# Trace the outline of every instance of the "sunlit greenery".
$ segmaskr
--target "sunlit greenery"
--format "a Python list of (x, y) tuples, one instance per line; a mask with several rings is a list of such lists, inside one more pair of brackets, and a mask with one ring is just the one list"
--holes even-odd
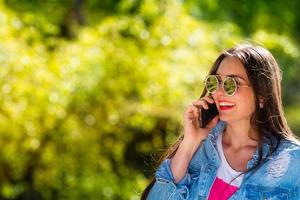
[(300, 5), (281, 0), (271, 1), (243, 1), (239, 4), (216, 0), (199, 1), (195, 0), (182, 1), (176, 0), (76, 0), (58, 1), (60, 0), (33, 1), (0, 0), (0, 177), (0, 199), (139, 199), (140, 194), (152, 175), (157, 154), (180, 134), (182, 113), (188, 103), (199, 96), (203, 88), (203, 80), (210, 66), (221, 51), (240, 42), (253, 40), (267, 47), (275, 56), (282, 67), (283, 75), (283, 93), (284, 105), (290, 125), (297, 134), (300, 130), (300, 77), (300, 42), (298, 37), (300, 28)]

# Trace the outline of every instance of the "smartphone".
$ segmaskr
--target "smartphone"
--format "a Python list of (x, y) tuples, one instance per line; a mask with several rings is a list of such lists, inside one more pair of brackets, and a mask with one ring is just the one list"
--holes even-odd
[(201, 117), (200, 115), (201, 119), (201, 121), (199, 117), (199, 123), (201, 128), (205, 128), (207, 125), (215, 116), (219, 114), (217, 107), (215, 103), (212, 104), (208, 103), (209, 109), (205, 110), (207, 109), (202, 108), (200, 111)]

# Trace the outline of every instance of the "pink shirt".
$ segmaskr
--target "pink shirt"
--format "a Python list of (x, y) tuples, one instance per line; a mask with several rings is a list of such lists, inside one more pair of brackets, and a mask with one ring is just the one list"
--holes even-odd
[(223, 151), (222, 142), (222, 134), (219, 134), (218, 138), (217, 139), (217, 149), (221, 160), (220, 165), (217, 172), (217, 176), (211, 188), (208, 200), (227, 200), (234, 193), (238, 190), (242, 182), (242, 181), (244, 174), (240, 175), (241, 173), (231, 168), (226, 159)]

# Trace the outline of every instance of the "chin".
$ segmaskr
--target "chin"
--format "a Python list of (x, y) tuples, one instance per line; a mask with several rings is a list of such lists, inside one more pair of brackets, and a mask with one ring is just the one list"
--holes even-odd
[(232, 119), (232, 117), (230, 116), (219, 115), (219, 119), (225, 122), (231, 121)]
[(235, 116), (237, 115), (219, 115), (219, 119), (222, 121), (223, 121), (227, 123), (233, 123), (238, 121), (241, 119), (237, 119)]
[(233, 115), (229, 116), (220, 116), (219, 114), (219, 118), (222, 122), (223, 121), (227, 123), (234, 123), (241, 122), (247, 120), (245, 121), (250, 121), (250, 117), (249, 116), (242, 118), (244, 117), (239, 118), (235, 118), (231, 116)]

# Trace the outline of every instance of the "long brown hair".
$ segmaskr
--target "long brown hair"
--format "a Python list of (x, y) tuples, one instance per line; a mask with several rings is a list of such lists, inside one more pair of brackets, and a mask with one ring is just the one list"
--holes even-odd
[[(261, 152), (263, 136), (268, 137), (272, 135), (279, 140), (281, 139), (296, 140), (296, 138), (289, 127), (283, 111), (281, 92), (281, 86), (282, 74), (279, 66), (272, 54), (267, 50), (261, 46), (250, 44), (242, 44), (227, 50), (220, 54), (210, 69), (209, 74), (216, 74), (221, 62), (227, 57), (233, 57), (239, 59), (246, 71), (251, 85), (253, 89), (255, 96), (256, 110), (251, 118), (251, 125), (258, 130), (260, 140), (258, 144), (259, 152)], [(165, 160), (167, 158), (171, 158), (176, 152), (184, 135), (180, 135), (176, 142), (170, 146), (166, 153), (162, 156), (161, 161)], [(155, 178), (154, 177), (142, 194), (141, 199), (145, 200), (148, 194), (155, 182)], [(200, 97), (206, 96), (207, 92), (205, 88)], [(254, 167), (255, 168), (262, 162), (261, 155), (259, 161)], [(261, 103), (263, 106), (259, 107)], [(273, 149), (274, 152), (277, 149)]]

